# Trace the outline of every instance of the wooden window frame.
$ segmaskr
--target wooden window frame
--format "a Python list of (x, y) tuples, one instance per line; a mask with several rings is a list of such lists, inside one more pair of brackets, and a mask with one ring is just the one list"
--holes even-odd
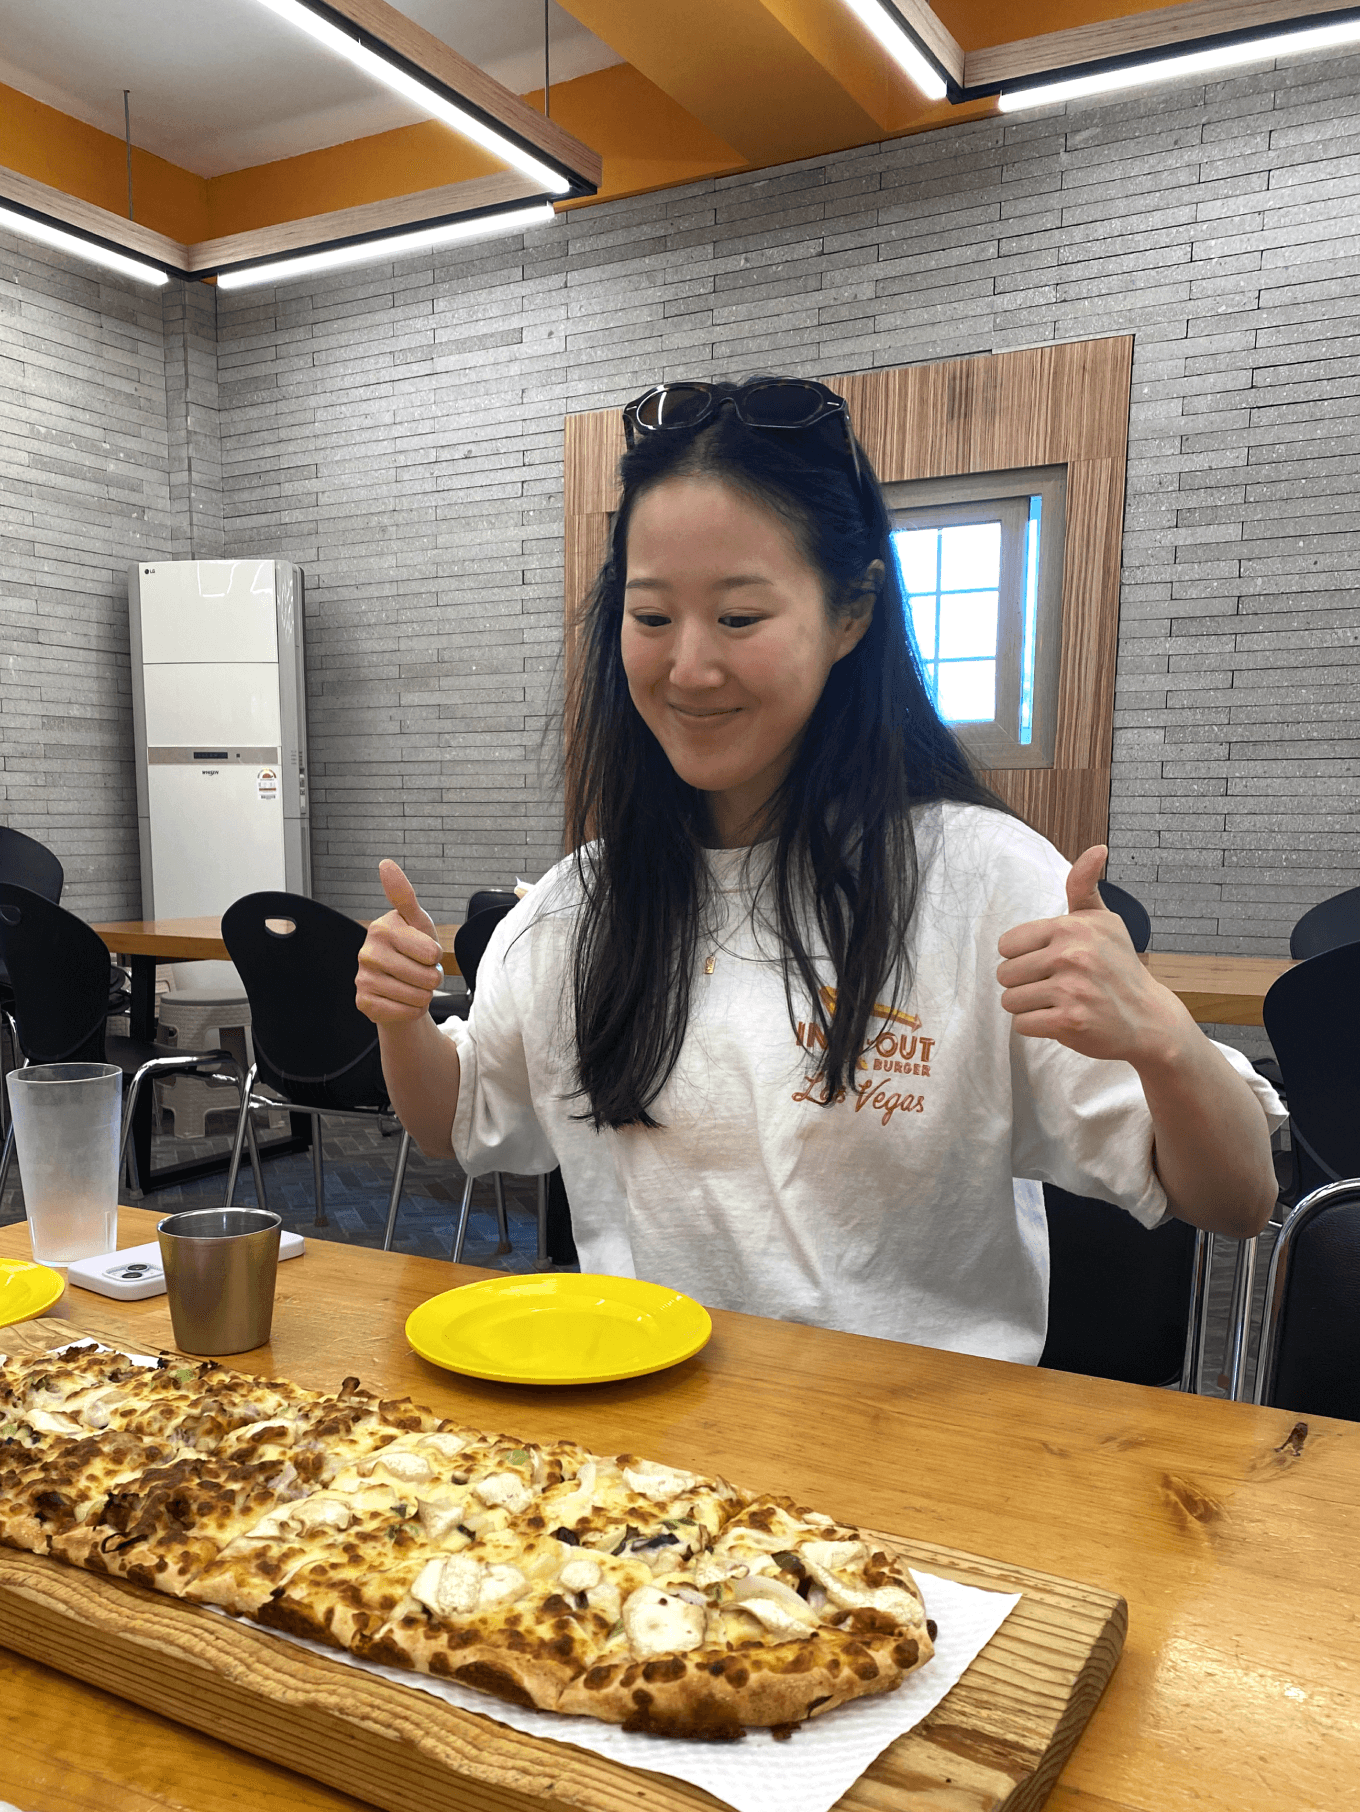
[[(1118, 336), (903, 368), (831, 377), (822, 380), (847, 399), (858, 436), (883, 483), (1058, 466), (1066, 467), (1066, 529), (1062, 576), (1061, 648), (1051, 767), (981, 769), (986, 784), (1070, 859), (1108, 836), (1124, 496), (1133, 338)], [(618, 503), (617, 466), (625, 446), (618, 408), (567, 416), (565, 426), (564, 667), (568, 699), (574, 695), (581, 613), (606, 552), (610, 518)]]

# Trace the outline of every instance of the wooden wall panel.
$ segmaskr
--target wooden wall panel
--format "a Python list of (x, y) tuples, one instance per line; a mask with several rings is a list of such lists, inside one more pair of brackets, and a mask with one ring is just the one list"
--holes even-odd
[[(847, 399), (857, 433), (882, 482), (1061, 464), (1067, 466), (1067, 522), (1063, 585), (1062, 655), (1054, 768), (988, 771), (983, 776), (1006, 802), (1070, 858), (1107, 838), (1124, 487), (1133, 340), (1123, 336), (926, 365), (829, 377), (824, 381)], [(577, 617), (603, 555), (608, 513), (617, 503), (617, 464), (624, 447), (619, 411), (603, 410), (568, 417), (566, 425), (566, 669), (569, 690), (573, 683)]]

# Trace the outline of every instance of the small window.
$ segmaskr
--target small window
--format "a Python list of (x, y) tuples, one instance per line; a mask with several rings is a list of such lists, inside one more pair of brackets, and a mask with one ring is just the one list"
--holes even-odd
[(972, 754), (987, 768), (1045, 767), (1053, 764), (1061, 617), (1066, 471), (1056, 467), (896, 483), (885, 487), (895, 526), (893, 537), (907, 603), (908, 625), (927, 685), (942, 717), (955, 727)]

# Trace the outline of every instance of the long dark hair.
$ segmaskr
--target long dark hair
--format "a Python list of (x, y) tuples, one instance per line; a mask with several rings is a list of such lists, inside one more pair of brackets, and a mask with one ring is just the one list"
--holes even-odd
[[(622, 495), (608, 554), (584, 611), (579, 675), (566, 712), (570, 751), (569, 830), (583, 895), (572, 975), (579, 1087), (594, 1127), (657, 1126), (649, 1111), (679, 1058), (688, 1023), (691, 983), (706, 906), (707, 874), (702, 851), (709, 829), (706, 796), (682, 781), (631, 701), (620, 650), (630, 517), (641, 496), (666, 478), (701, 475), (719, 480), (778, 514), (823, 580), (829, 612), (849, 609), (873, 561), (884, 568), (871, 621), (856, 647), (833, 666), (788, 774), (764, 815), (775, 846), (760, 892), (777, 933), (791, 1024), (804, 1019), (825, 1038), (816, 1072), (818, 1098), (830, 1105), (851, 1084), (876, 1004), (890, 1004), (908, 983), (906, 941), (918, 894), (918, 862), (910, 811), (925, 802), (947, 800), (1006, 809), (975, 775), (967, 755), (931, 703), (911, 644), (888, 511), (863, 449), (857, 484), (839, 419), (797, 432), (748, 429), (728, 406), (696, 430), (643, 434), (621, 461)], [(821, 941), (834, 972), (834, 1010), (828, 1010), (806, 941), (809, 930)]]

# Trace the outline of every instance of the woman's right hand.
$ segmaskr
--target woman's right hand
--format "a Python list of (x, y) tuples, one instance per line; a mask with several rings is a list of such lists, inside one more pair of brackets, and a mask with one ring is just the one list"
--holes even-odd
[(359, 1010), (381, 1027), (400, 1027), (427, 1019), (431, 999), (444, 974), (440, 962), (442, 951), (432, 919), (419, 905), (412, 885), (394, 860), (381, 861), (378, 871), (385, 895), (394, 909), (372, 922), (359, 955), (355, 999)]

